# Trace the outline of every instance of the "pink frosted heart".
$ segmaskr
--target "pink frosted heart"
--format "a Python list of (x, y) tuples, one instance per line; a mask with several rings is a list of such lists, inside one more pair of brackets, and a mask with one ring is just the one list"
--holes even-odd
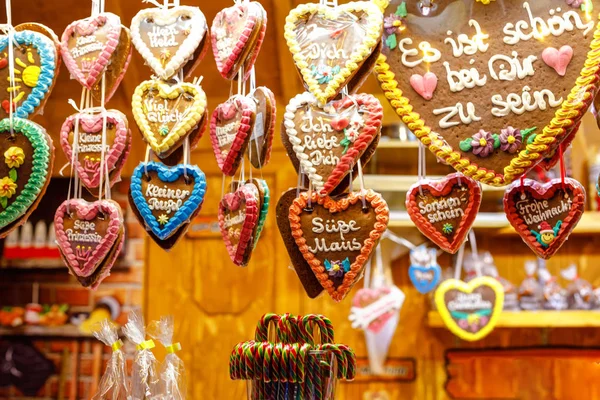
[(438, 80), (437, 76), (433, 72), (428, 72), (423, 75), (413, 74), (410, 78), (410, 83), (414, 90), (422, 97), (426, 100), (430, 100), (433, 96), (433, 94), (437, 86)]
[(558, 50), (553, 47), (549, 47), (545, 49), (542, 53), (542, 58), (545, 63), (556, 71), (560, 76), (564, 76), (566, 74), (566, 70), (573, 56), (573, 51), (572, 47), (568, 45), (564, 45)]

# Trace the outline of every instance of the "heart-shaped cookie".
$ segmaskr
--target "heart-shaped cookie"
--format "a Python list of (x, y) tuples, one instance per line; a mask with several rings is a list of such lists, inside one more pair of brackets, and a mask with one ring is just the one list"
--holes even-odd
[(256, 230), (260, 210), (258, 209), (259, 195), (257, 187), (252, 183), (240, 185), (233, 192), (225, 194), (219, 205), (218, 219), (222, 237), (224, 241), (229, 255), (233, 263), (239, 266), (246, 266), (249, 261), (254, 245), (254, 234)]
[(284, 116), (284, 126), (296, 157), (299, 161), (303, 171), (309, 178), (317, 192), (322, 195), (330, 193), (352, 169), (358, 160), (379, 135), (383, 116), (381, 103), (374, 97), (367, 94), (354, 95), (329, 103), (323, 107), (319, 106), (316, 98), (311, 93), (303, 93), (292, 99), (286, 108)]
[(207, 33), (208, 28), (205, 16), (198, 7), (178, 6), (169, 9), (151, 8), (140, 10), (132, 20), (131, 29), (133, 44), (155, 74), (163, 80), (167, 80), (175, 75), (188, 61), (193, 55)]
[(507, 190), (504, 196), (504, 209), (508, 219), (511, 224), (523, 240), (538, 257), (548, 260), (561, 247), (577, 224), (583, 214), (585, 203), (585, 190), (581, 184), (575, 180), (570, 178), (561, 179), (557, 177), (544, 185), (530, 179), (524, 179), (522, 184), (517, 182)]
[(257, 244), (265, 224), (270, 202), (270, 191), (266, 181), (262, 179), (253, 178), (247, 182), (255, 185), (258, 191), (259, 195), (259, 213), (257, 222), (256, 226), (256, 230), (254, 234), (254, 238), (253, 247), (255, 248)]
[(61, 128), (60, 137), (60, 142), (67, 159), (71, 160), (73, 156), (74, 140), (77, 135), (75, 167), (82, 182), (87, 188), (97, 188), (100, 183), (100, 178), (102, 155), (102, 137), (103, 127), (106, 123), (106, 133), (104, 159), (106, 171), (112, 172), (120, 163), (124, 163), (123, 157), (129, 140), (130, 133), (125, 115), (117, 111), (108, 110), (102, 113), (95, 114), (77, 113), (68, 117)]
[[(259, 2), (251, 1), (238, 4), (224, 9), (215, 16), (211, 28), (212, 48), (218, 70), (225, 79), (234, 79), (243, 64), (245, 77), (249, 74), (261, 44), (265, 33), (261, 35), (263, 24), (262, 20), (265, 16), (264, 10)], [(250, 57), (249, 63), (245, 61)], [(266, 27), (266, 20), (264, 26)]]
[(408, 190), (406, 200), (406, 208), (410, 218), (421, 232), (442, 249), (447, 252), (454, 254), (464, 242), (466, 237), (469, 232), (481, 205), (481, 188), (477, 182), (459, 173), (453, 173), (438, 181), (426, 179), (419, 181)]
[(258, 87), (248, 96), (255, 101), (257, 110), (255, 122), (252, 135), (248, 147), (249, 159), (251, 163), (255, 168), (259, 169), (266, 165), (269, 161), (272, 148), (272, 144), (275, 130), (276, 114), (276, 106), (275, 97), (272, 91), (266, 87)]
[(116, 258), (115, 249), (119, 247), (123, 234), (123, 216), (119, 204), (111, 200), (98, 200), (90, 203), (82, 199), (71, 199), (62, 203), (55, 213), (54, 221), (57, 244), (64, 260), (71, 273), (85, 286), (97, 286), (102, 279), (107, 276)]
[(150, 80), (141, 83), (135, 90), (132, 100), (132, 109), (135, 120), (145, 140), (158, 157), (165, 158), (176, 150), (190, 133), (201, 126), (200, 122), (205, 112), (207, 103), (206, 95), (200, 86), (184, 82), (173, 84)]
[(12, 136), (10, 119), (6, 118), (0, 121), (0, 154), (4, 157), (0, 163), (0, 238), (6, 237), (11, 230), (24, 223), (37, 206), (49, 183), (54, 159), (54, 148), (50, 137), (42, 127), (28, 120), (14, 117), (12, 127)]
[(441, 269), (438, 264), (426, 266), (411, 264), (408, 270), (410, 280), (419, 293), (426, 294), (433, 290), (439, 283), (441, 275)]
[[(386, 298), (392, 292), (392, 288), (388, 287), (382, 287), (380, 288), (363, 288), (357, 291), (352, 300), (352, 308), (363, 309), (368, 308), (378, 315), (372, 317), (366, 328), (370, 331), (376, 333), (380, 332), (388, 321), (399, 311), (392, 307), (386, 307)], [(373, 307), (373, 304), (377, 305), (382, 307)]]
[(173, 167), (169, 167), (157, 162), (140, 163), (134, 171), (131, 179), (130, 192), (131, 204), (141, 222), (152, 235), (153, 239), (160, 245), (177, 232), (178, 238), (184, 233), (191, 220), (195, 217), (202, 207), (206, 191), (206, 181), (205, 174), (195, 165), (185, 165), (181, 164)]
[(240, 162), (243, 157), (250, 139), (252, 130), (254, 126), (256, 117), (256, 103), (250, 99), (246, 97), (236, 95), (230, 98), (224, 103), (220, 104), (214, 111), (211, 119), (210, 130), (211, 142), (218, 166), (225, 175), (233, 176), (237, 170)]
[(61, 41), (61, 52), (65, 65), (72, 75), (81, 85), (90, 90), (101, 77), (118, 45), (122, 27), (120, 17), (112, 13), (103, 13), (96, 16), (75, 21), (65, 28)]
[(493, 330), (502, 311), (504, 300), (504, 291), (501, 283), (493, 277), (476, 277), (468, 283), (454, 279), (449, 279), (442, 282), (435, 293), (435, 303), (442, 319), (450, 331), (463, 340), (472, 341), (480, 340)]
[[(30, 118), (41, 111), (53, 87), (57, 75), (58, 55), (55, 43), (48, 37), (41, 33), (26, 30), (13, 33), (13, 51), (14, 75), (14, 85), (10, 79), (10, 63), (8, 59), (8, 36), (0, 36), (0, 94), (0, 118), (8, 118), (11, 106), (13, 111), (13, 116), (21, 118)], [(12, 92), (12, 106), (9, 98)]]
[[(475, 1), (437, 0), (434, 8), (421, 9), (418, 2), (399, 0), (374, 0), (384, 11), (384, 48), (375, 71), (387, 98), (403, 121), (436, 156), (466, 175), (494, 186), (506, 185), (524, 174), (535, 165), (556, 142), (561, 140), (583, 116), (597, 92), (600, 56), (600, 39), (595, 29), (597, 12), (590, 14), (579, 7), (581, 2), (560, 0), (535, 0)], [(573, 54), (569, 63), (559, 60), (548, 65), (548, 48), (560, 49), (565, 46), (572, 47)], [(414, 85), (419, 76), (423, 77), (423, 85)]]
[(347, 197), (335, 200), (327, 196), (321, 197), (314, 191), (311, 196), (305, 192), (295, 199), (289, 210), (289, 217), (291, 232), (300, 251), (321, 284), (335, 301), (341, 301), (354, 285), (362, 276), (363, 269), (372, 251), (377, 245), (381, 236), (387, 228), (389, 217), (389, 210), (385, 201), (378, 193), (368, 190), (363, 194), (352, 192)]
[(324, 104), (333, 99), (353, 77), (375, 49), (380, 41), (382, 29), (382, 16), (376, 5), (370, 2), (353, 2), (333, 8), (318, 4), (302, 4), (292, 10), (286, 19), (285, 30), (285, 37), (295, 62), (308, 90), (316, 97), (320, 104)]

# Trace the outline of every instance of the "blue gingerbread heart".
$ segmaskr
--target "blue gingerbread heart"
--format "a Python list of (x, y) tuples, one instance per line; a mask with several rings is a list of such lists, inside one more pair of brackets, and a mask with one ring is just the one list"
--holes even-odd
[[(131, 178), (130, 193), (133, 204), (146, 224), (146, 228), (161, 240), (167, 239), (172, 235), (184, 224), (188, 223), (199, 210), (203, 203), (206, 191), (206, 180), (205, 175), (197, 166), (180, 164), (173, 167), (169, 167), (157, 162), (139, 163), (135, 169)], [(186, 173), (188, 182), (194, 182), (190, 191), (186, 182)]]
[[(8, 89), (12, 90), (14, 103), (19, 105), (13, 111), (13, 116), (25, 119), (32, 115), (44, 102), (52, 87), (56, 72), (56, 63), (57, 55), (55, 43), (50, 39), (42, 34), (37, 32), (24, 30), (13, 34), (14, 42), (14, 68), (15, 84), (13, 88), (8, 87), (6, 93), (0, 93), (0, 100), (2, 107), (0, 114), (4, 117), (9, 116), (10, 98)], [(9, 78), (8, 41), (8, 36), (1, 36), (0, 41), (0, 79), (5, 79)], [(38, 58), (34, 57), (32, 49), (36, 51)], [(22, 46), (23, 50), (19, 50), (17, 46)]]
[(441, 275), (441, 270), (440, 266), (436, 264), (427, 267), (420, 265), (413, 265), (415, 264), (409, 266), (409, 276), (411, 281), (416, 289), (422, 294), (426, 294), (436, 288), (439, 282)]

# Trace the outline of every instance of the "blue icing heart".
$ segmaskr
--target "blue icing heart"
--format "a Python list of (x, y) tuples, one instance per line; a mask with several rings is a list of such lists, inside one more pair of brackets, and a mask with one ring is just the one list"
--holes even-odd
[[(33, 46), (39, 55), (40, 63), (39, 67), (40, 69), (36, 84), (32, 89), (31, 93), (25, 99), (16, 109), (13, 115), (20, 118), (28, 118), (41, 103), (48, 94), (52, 84), (56, 71), (55, 72), (56, 49), (54, 42), (42, 34), (36, 32), (24, 30), (26, 31), (15, 32), (13, 36), (16, 43), (20, 45)], [(21, 74), (15, 73), (15, 78), (21, 79), (24, 70), (30, 67), (26, 54), (22, 57), (19, 57), (26, 67), (18, 65), (15, 61), (15, 68), (20, 68)], [(0, 52), (8, 53), (8, 36), (2, 36), (0, 39)], [(18, 90), (13, 93), (14, 97), (18, 95)], [(0, 99), (1, 100), (9, 100), (9, 97)], [(14, 51), (18, 51), (16, 47)]]
[(410, 266), (408, 271), (410, 279), (414, 286), (420, 293), (425, 294), (433, 290), (438, 285), (441, 275), (441, 270), (440, 266), (436, 264), (428, 267), (414, 264)]
[[(202, 205), (206, 191), (206, 181), (205, 174), (195, 165), (185, 165), (181, 164), (173, 167), (169, 167), (157, 162), (151, 162), (145, 163), (140, 163), (135, 169), (132, 176), (130, 186), (131, 194), (134, 204), (138, 211), (145, 221), (147, 229), (151, 230), (153, 234), (162, 240), (169, 238), (181, 225), (189, 221), (191, 217), (197, 210)], [(193, 180), (194, 184), (191, 195), (180, 207), (174, 214), (165, 221), (159, 221), (153, 214), (142, 192), (142, 181), (145, 175), (145, 171), (155, 171), (160, 181), (165, 182), (173, 182), (177, 180), (185, 173)]]

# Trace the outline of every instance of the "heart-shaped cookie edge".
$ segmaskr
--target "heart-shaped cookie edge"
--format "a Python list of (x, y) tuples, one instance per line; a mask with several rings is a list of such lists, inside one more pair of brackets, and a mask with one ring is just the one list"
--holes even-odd
[(504, 199), (504, 210), (509, 222), (527, 245), (539, 258), (548, 259), (556, 253), (568, 238), (570, 234), (581, 218), (584, 212), (586, 195), (583, 186), (576, 179), (568, 178), (564, 178), (564, 185), (569, 187), (573, 194), (572, 206), (567, 216), (563, 221), (562, 225), (554, 241), (544, 251), (543, 247), (531, 233), (523, 220), (519, 217), (516, 206), (513, 200), (514, 193), (525, 190), (538, 199), (546, 194), (553, 195), (555, 191), (562, 188), (563, 182), (559, 177), (544, 184), (541, 184), (531, 179), (524, 179), (523, 182), (516, 182), (505, 192)]
[[(206, 17), (198, 7), (186, 6), (180, 6), (167, 10), (159, 8), (149, 8), (140, 10), (132, 20), (130, 29), (132, 37), (132, 42), (138, 52), (157, 76), (164, 80), (167, 80), (174, 76), (188, 61), (200, 44), (203, 38), (208, 32), (208, 28)], [(170, 14), (169, 18), (174, 14), (179, 15), (186, 13), (191, 14), (192, 19), (197, 18), (199, 19), (192, 24), (192, 29), (190, 33), (182, 43), (168, 63), (163, 67), (162, 63), (156, 58), (141, 37), (139, 30), (141, 21), (149, 16), (155, 17), (158, 16), (166, 18), (165, 12)]]
[[(395, 74), (390, 68), (385, 55), (381, 54), (374, 69), (379, 84), (389, 102), (401, 119), (424, 145), (438, 158), (450, 165), (459, 172), (480, 182), (499, 187), (505, 186), (526, 173), (543, 157), (548, 149), (556, 140), (560, 140), (583, 116), (593, 100), (598, 89), (598, 84), (594, 85), (589, 82), (598, 81), (600, 73), (600, 22), (595, 28), (587, 59), (580, 75), (567, 98), (556, 111), (555, 115), (548, 125), (536, 137), (533, 143), (528, 143), (502, 172), (481, 168), (462, 157), (460, 152), (452, 148), (443, 140), (438, 137), (413, 108), (409, 99), (405, 97), (395, 78)], [(378, 6), (383, 13), (391, 0), (373, 0)], [(568, 118), (577, 112), (576, 118)]]
[[(54, 83), (54, 79), (57, 71), (57, 61), (58, 55), (54, 42), (46, 36), (38, 32), (24, 30), (26, 31), (15, 32), (13, 36), (15, 40), (18, 44), (29, 44), (33, 46), (39, 54), (40, 60), (40, 72), (37, 84), (26, 99), (16, 109), (12, 116), (25, 119), (34, 115), (36, 111), (49, 95)], [(0, 38), (0, 50), (5, 49), (8, 44), (8, 36), (4, 36)]]
[(262, 206), (259, 215), (257, 225), (256, 232), (254, 236), (254, 248), (255, 248), (266, 223), (266, 218), (267, 218), (271, 195), (270, 194), (270, 190), (268, 186), (266, 181), (262, 179), (257, 179), (260, 185), (262, 185), (262, 189), (264, 193)]
[[(410, 265), (408, 271), (409, 278), (414, 287), (418, 292), (422, 294), (426, 294), (430, 292), (435, 289), (439, 282), (441, 278), (441, 270), (440, 266), (436, 264), (436, 265), (425, 266), (419, 265)], [(431, 282), (424, 283), (420, 283), (421, 281), (417, 279), (414, 273), (416, 271), (427, 272), (425, 270), (434, 270), (434, 276)]]
[[(343, 84), (349, 80), (359, 69), (359, 65), (365, 61), (376, 47), (381, 37), (383, 25), (383, 13), (374, 3), (361, 1), (349, 3), (333, 8), (315, 3), (302, 4), (290, 11), (284, 26), (284, 36), (297, 67), (310, 92), (314, 94), (318, 101), (323, 104), (334, 98), (343, 88)], [(364, 40), (352, 54), (346, 63), (329, 83), (323, 91), (313, 75), (308, 63), (302, 55), (300, 46), (295, 33), (296, 23), (307, 14), (320, 13), (324, 14), (328, 17), (333, 17), (342, 12), (356, 12), (364, 12), (367, 16), (367, 27)]]
[(357, 192), (352, 192), (345, 198), (336, 201), (327, 196), (322, 197), (313, 191), (311, 198), (311, 202), (322, 206), (330, 212), (338, 213), (347, 210), (349, 206), (355, 204), (363, 199), (372, 207), (376, 215), (376, 221), (368, 237), (363, 244), (360, 253), (352, 263), (349, 271), (344, 276), (343, 282), (338, 288), (334, 288), (329, 276), (321, 262), (310, 252), (303, 234), (300, 215), (308, 205), (309, 197), (308, 191), (301, 193), (294, 201), (289, 211), (289, 219), (292, 235), (304, 258), (323, 287), (335, 301), (342, 301), (354, 285), (362, 276), (362, 272), (371, 253), (375, 248), (386, 229), (389, 221), (389, 207), (381, 195), (369, 189), (362, 194)]
[[(71, 199), (63, 202), (56, 211), (54, 218), (55, 232), (56, 240), (59, 247), (66, 262), (68, 263), (69, 269), (81, 277), (87, 277), (94, 273), (115, 244), (123, 225), (123, 218), (121, 209), (116, 202), (109, 200), (97, 200), (93, 202), (88, 202), (82, 199)], [(81, 270), (64, 229), (64, 217), (72, 208), (77, 214), (78, 218), (83, 219), (89, 216), (94, 217), (101, 211), (106, 213), (110, 219), (109, 226), (104, 237), (92, 252), (92, 253)], [(78, 274), (76, 271), (82, 271)]]
[[(158, 155), (167, 155), (176, 149), (172, 148), (188, 133), (192, 131), (199, 124), (206, 109), (207, 103), (206, 95), (200, 86), (195, 85), (186, 82), (182, 82), (172, 86), (152, 80), (148, 80), (141, 83), (135, 90), (132, 99), (132, 112), (135, 120), (145, 141), (149, 144), (152, 150)], [(191, 111), (186, 115), (182, 121), (175, 125), (168, 135), (160, 142), (156, 139), (146, 117), (143, 112), (143, 95), (149, 88), (154, 88), (165, 93), (164, 99), (174, 94), (178, 96), (182, 90), (194, 96), (194, 105), (187, 109)], [(164, 88), (162, 85), (168, 86), (169, 90), (168, 94), (164, 92)]]
[[(448, 253), (455, 254), (464, 242), (474, 222), (482, 201), (482, 192), (478, 183), (460, 173), (456, 172), (448, 175), (440, 180), (422, 180), (412, 185), (407, 192), (405, 205), (410, 218), (418, 229), (422, 233), (439, 247)], [(416, 198), (420, 193), (420, 189), (425, 187), (435, 196), (443, 196), (449, 194), (453, 185), (466, 185), (469, 189), (469, 193), (472, 200), (465, 210), (465, 214), (458, 227), (454, 236), (452, 243), (441, 233), (433, 227), (425, 217), (420, 212)]]
[[(195, 214), (202, 207), (206, 192), (206, 178), (204, 172), (196, 165), (187, 165), (181, 164), (171, 167), (166, 166), (157, 162), (151, 161), (147, 163), (140, 163), (135, 169), (132, 175), (130, 185), (131, 196), (133, 200), (132, 206), (136, 208), (144, 220), (146, 228), (151, 230), (158, 239), (162, 240), (166, 240)], [(189, 175), (194, 177), (194, 187), (189, 199), (182, 204), (182, 205), (162, 228), (150, 210), (142, 192), (142, 180), (147, 170), (157, 172), (159, 179), (163, 182), (172, 182), (187, 173)], [(168, 172), (169, 176), (164, 174)]]
[(367, 107), (367, 117), (358, 139), (354, 141), (346, 153), (341, 157), (340, 161), (325, 182), (324, 177), (316, 173), (316, 169), (309, 160), (308, 155), (304, 154), (303, 142), (298, 137), (294, 122), (295, 113), (300, 108), (306, 105), (318, 105), (318, 101), (313, 94), (306, 92), (296, 96), (290, 100), (284, 115), (284, 126), (290, 142), (303, 171), (309, 178), (315, 190), (321, 195), (326, 195), (335, 189), (343, 179), (352, 169), (354, 165), (378, 134), (381, 127), (383, 116), (383, 109), (378, 99), (369, 94), (361, 94), (348, 96), (341, 100), (333, 102), (339, 104), (342, 109), (354, 105)]
[[(105, 161), (107, 171), (112, 171), (115, 167), (117, 162), (125, 152), (127, 143), (128, 129), (124, 114), (108, 110), (100, 114), (93, 115), (81, 113), (75, 113), (68, 117), (63, 124), (60, 133), (60, 143), (65, 154), (68, 160), (72, 160), (73, 156), (72, 146), (69, 142), (69, 134), (75, 127), (75, 123), (81, 122), (80, 118), (97, 118), (101, 121), (96, 121), (95, 126), (99, 122), (103, 123), (104, 115), (106, 116), (106, 123), (114, 123), (116, 128), (114, 143), (110, 146), (110, 150), (105, 155)], [(100, 182), (100, 170), (96, 171), (91, 178), (80, 163), (76, 158), (75, 164), (79, 177), (84, 185), (89, 188), (97, 188)], [(97, 133), (102, 131), (102, 124), (100, 130), (92, 133)]]
[[(466, 283), (462, 281), (454, 279), (448, 279), (442, 282), (436, 291), (434, 296), (437, 309), (442, 319), (449, 330), (461, 339), (468, 341), (476, 341), (481, 339), (488, 335), (495, 327), (503, 309), (504, 299), (504, 290), (502, 284), (494, 278), (485, 276), (480, 276)], [(496, 296), (495, 303), (487, 325), (479, 331), (475, 333), (468, 332), (460, 328), (457, 323), (453, 320), (445, 304), (444, 299), (445, 293), (450, 290), (457, 290), (464, 293), (472, 293), (478, 286), (487, 286), (493, 289)]]
[[(119, 16), (113, 13), (105, 12), (93, 17), (77, 20), (68, 25), (63, 34), (61, 40), (61, 54), (65, 65), (71, 74), (81, 85), (90, 90), (97, 82), (108, 64), (113, 53), (117, 48), (121, 30), (121, 21)], [(71, 35), (80, 23), (88, 21), (98, 27), (98, 23), (101, 19), (105, 19), (105, 24), (109, 24), (107, 37), (107, 41), (94, 63), (86, 79), (85, 74), (79, 68), (76, 61), (69, 51), (68, 42)]]
[[(276, 117), (276, 112), (277, 112), (275, 95), (273, 93), (270, 89), (264, 86), (256, 87), (255, 91), (262, 91), (265, 97), (269, 99), (271, 103), (270, 124), (268, 128), (265, 132), (266, 140), (262, 147), (266, 147), (266, 151), (264, 155), (264, 162), (259, 165), (255, 165), (252, 161), (251, 157), (249, 157), (251, 162), (255, 168), (260, 169), (266, 165), (267, 165), (270, 160), (271, 155), (272, 151), (273, 140), (275, 135)], [(249, 150), (253, 152), (257, 149), (252, 148)], [(252, 93), (248, 97), (254, 98)], [(262, 158), (262, 153), (257, 156)]]

